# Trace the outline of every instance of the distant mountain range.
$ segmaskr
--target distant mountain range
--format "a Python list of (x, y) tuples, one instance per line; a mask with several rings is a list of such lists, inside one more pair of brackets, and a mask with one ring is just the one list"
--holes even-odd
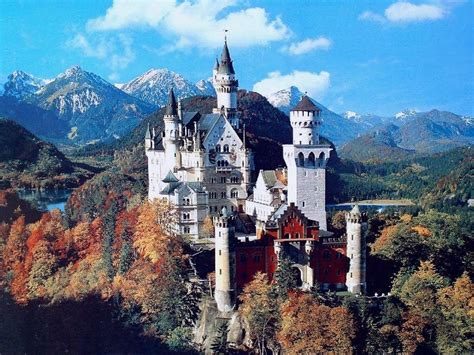
[[(51, 80), (39, 79), (21, 71), (16, 71), (10, 75), (3, 88), (3, 94), (0, 98), (0, 116), (15, 120), (40, 137), (58, 144), (81, 145), (117, 139), (125, 136), (150, 114), (166, 104), (168, 89), (173, 87), (179, 99), (197, 96), (216, 96), (210, 79), (201, 80), (194, 84), (178, 74), (166, 69), (152, 69), (127, 83), (119, 84), (111, 84), (99, 76), (75, 66)], [(338, 148), (349, 146), (343, 151), (349, 157), (359, 159), (354, 153), (358, 144), (366, 145), (369, 141), (377, 147), (384, 143), (384, 148), (400, 148), (402, 152), (433, 152), (473, 143), (474, 119), (436, 110), (422, 113), (411, 110), (406, 110), (389, 117), (374, 115), (361, 115), (350, 110), (339, 115), (313, 100), (321, 108), (323, 122), (321, 134), (331, 140)], [(276, 92), (267, 97), (268, 103), (288, 116), (291, 108), (295, 106), (303, 94), (297, 87), (293, 86)], [(287, 132), (288, 119), (284, 123), (280, 118), (276, 123), (268, 119), (267, 126), (282, 132)], [(248, 101), (243, 107), (249, 107), (253, 105), (249, 100), (256, 99), (259, 103), (266, 98), (244, 94), (243, 98)], [(259, 104), (253, 109), (262, 109), (268, 106)], [(266, 110), (263, 115), (275, 116)]]

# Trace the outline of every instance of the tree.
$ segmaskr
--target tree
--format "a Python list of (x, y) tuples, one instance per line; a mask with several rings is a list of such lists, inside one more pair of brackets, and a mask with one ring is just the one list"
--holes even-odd
[(441, 322), (438, 323), (437, 332), (437, 342), (438, 348), (441, 353), (470, 353), (474, 347), (474, 343), (472, 335), (472, 331), (474, 328), (474, 285), (466, 272), (461, 277), (457, 279), (454, 285), (438, 290), (437, 300), (439, 305), (442, 316)]
[(133, 263), (134, 259), (134, 252), (132, 244), (130, 232), (128, 229), (127, 223), (125, 223), (122, 229), (121, 238), (122, 245), (120, 251), (119, 260), (118, 273), (122, 275), (126, 273), (129, 269)]
[(52, 276), (56, 270), (57, 259), (48, 242), (44, 240), (40, 240), (35, 246), (32, 252), (33, 262), (29, 274), (28, 285), (27, 283), (28, 291), (28, 297), (31, 299), (40, 298), (44, 298), (47, 292), (45, 285), (46, 285), (48, 278)]
[(287, 301), (281, 306), (281, 328), (278, 334), (278, 338), (285, 352), (292, 354), (340, 353), (352, 353), (353, 349), (352, 342), (355, 337), (355, 323), (349, 311), (343, 307), (336, 307), (332, 308), (321, 304), (310, 294), (291, 292)]
[(214, 339), (212, 342), (211, 347), (210, 347), (213, 352), (213, 353), (220, 354), (226, 354), (228, 351), (227, 338), (228, 330), (229, 332), (228, 327), (226, 323), (222, 323), (218, 328)]
[(243, 291), (239, 298), (243, 304), (239, 308), (239, 312), (248, 322), (250, 329), (250, 338), (256, 342), (257, 351), (264, 354), (268, 342), (275, 338), (276, 329), (278, 325), (278, 305), (275, 300), (276, 298), (272, 291), (273, 289), (269, 283), (267, 275), (259, 272), (255, 274), (253, 280), (245, 286)]
[(291, 263), (290, 259), (286, 257), (283, 257), (279, 260), (277, 269), (274, 275), (276, 293), (280, 299), (280, 300), (285, 301), (288, 297), (288, 292), (291, 290), (296, 289), (297, 285), (296, 277), (294, 273), (294, 269), (291, 267)]
[(112, 201), (103, 219), (103, 260), (106, 271), (109, 279), (111, 280), (114, 276), (115, 272), (113, 264), (113, 246), (115, 235), (116, 218), (117, 210), (117, 205), (115, 201)]
[(207, 216), (206, 216), (203, 222), (202, 228), (203, 236), (207, 238), (209, 238), (213, 236), (214, 234), (214, 227), (212, 219), (209, 215)]

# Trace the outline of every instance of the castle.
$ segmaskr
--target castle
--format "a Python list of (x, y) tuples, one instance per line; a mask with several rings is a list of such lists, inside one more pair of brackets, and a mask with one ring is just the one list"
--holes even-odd
[(253, 182), (254, 164), (252, 151), (247, 147), (245, 127), (242, 123), (237, 101), (238, 83), (226, 40), (220, 61), (216, 59), (212, 78), (217, 97), (217, 106), (211, 114), (201, 115), (197, 112), (184, 112), (171, 89), (163, 120), (164, 124), (161, 130), (148, 127), (145, 137), (145, 145), (148, 162), (149, 184), (149, 199), (164, 198), (176, 207), (179, 215), (176, 232), (193, 239), (202, 238), (206, 216), (212, 217), (215, 230), (214, 238), (216, 283), (215, 297), (219, 311), (230, 311), (235, 307), (237, 292), (252, 279), (256, 272), (265, 272), (271, 281), (278, 266), (278, 260), (283, 257), (289, 258), (301, 287), (311, 288), (317, 285), (323, 289), (345, 289), (358, 294), (365, 291), (365, 224), (357, 205), (346, 215), (347, 231), (346, 236), (336, 237), (326, 229), (326, 167), (332, 148), (320, 142), (319, 130), (322, 123), (321, 110), (306, 96), (290, 111), (290, 122), (293, 133), (292, 144), (283, 145), (283, 155), (287, 168), (259, 172), (255, 184)]

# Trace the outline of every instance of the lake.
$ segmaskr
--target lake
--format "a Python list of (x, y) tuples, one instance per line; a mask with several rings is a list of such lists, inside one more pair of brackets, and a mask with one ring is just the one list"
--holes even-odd
[(73, 190), (71, 189), (58, 189), (54, 190), (18, 190), (17, 192), (20, 197), (25, 200), (32, 202), (39, 209), (43, 211), (50, 211), (54, 209), (59, 209), (63, 212), (66, 203), (69, 196)]

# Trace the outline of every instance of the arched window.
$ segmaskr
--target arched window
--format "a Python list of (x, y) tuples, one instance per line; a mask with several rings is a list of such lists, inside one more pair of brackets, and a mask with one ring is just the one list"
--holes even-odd
[(238, 198), (238, 190), (236, 189), (232, 189), (231, 192), (231, 198)]
[(227, 152), (225, 153), (229, 152), (229, 147), (226, 143), (223, 148), (223, 152)]
[(309, 167), (315, 167), (315, 156), (313, 152), (311, 152), (308, 157), (308, 163)]
[(217, 161), (217, 166), (220, 167), (221, 165), (221, 161)]
[(319, 165), (320, 166), (322, 166), (325, 160), (325, 156), (324, 152), (321, 152), (318, 159)]
[(221, 152), (221, 147), (218, 143), (215, 148), (216, 152)]
[(298, 155), (298, 166), (304, 166), (304, 156), (302, 152), (301, 151)]

